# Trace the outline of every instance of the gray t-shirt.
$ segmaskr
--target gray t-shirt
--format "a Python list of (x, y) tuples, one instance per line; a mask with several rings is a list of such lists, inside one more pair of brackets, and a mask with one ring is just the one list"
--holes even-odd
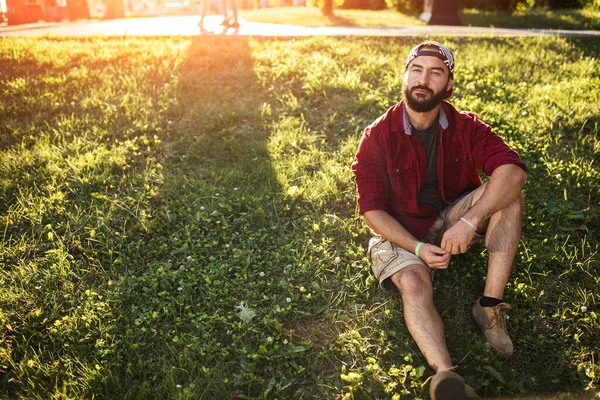
[(447, 205), (440, 196), (437, 190), (437, 157), (438, 135), (438, 128), (439, 122), (437, 118), (430, 127), (423, 130), (419, 130), (413, 127), (411, 128), (421, 143), (426, 153), (427, 167), (427, 174), (425, 183), (417, 196), (418, 203), (433, 206), (439, 212), (445, 209)]

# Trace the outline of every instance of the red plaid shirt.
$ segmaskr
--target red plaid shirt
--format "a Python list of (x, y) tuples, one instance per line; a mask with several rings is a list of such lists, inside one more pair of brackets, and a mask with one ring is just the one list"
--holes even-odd
[[(426, 154), (418, 138), (412, 134), (410, 122), (402, 104), (400, 103), (390, 109), (364, 131), (352, 166), (358, 190), (358, 202), (360, 215), (372, 210), (384, 210), (392, 216), (417, 239), (423, 238), (437, 219), (438, 214), (434, 207), (417, 203), (417, 196), (426, 179)], [(481, 170), (489, 177), (498, 166), (506, 164), (516, 164), (525, 170), (526, 167), (517, 153), (508, 147), (499, 136), (494, 133), (489, 126), (479, 120), (474, 114), (458, 111), (447, 102), (443, 102), (439, 117), (437, 163), (438, 191), (443, 200), (450, 204), (460, 199), (462, 195), (479, 187), (482, 183), (477, 171)]]

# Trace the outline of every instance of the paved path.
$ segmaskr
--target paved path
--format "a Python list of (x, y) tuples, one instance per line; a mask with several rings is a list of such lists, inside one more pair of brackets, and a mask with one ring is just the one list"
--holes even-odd
[(519, 37), (526, 36), (533, 37), (557, 35), (561, 36), (600, 37), (600, 31), (579, 31), (527, 29), (515, 29), (455, 26), (410, 26), (388, 27), (308, 27), (250, 22), (240, 19), (241, 27), (236, 30), (231, 29), (225, 30), (219, 25), (222, 18), (218, 16), (208, 16), (205, 21), (206, 31), (201, 32), (197, 24), (199, 20), (199, 16), (166, 16), (162, 17), (128, 18), (111, 20), (86, 20), (74, 22), (43, 23), (14, 26), (0, 26), (0, 37), (15, 36), (62, 36), (75, 37), (98, 36), (178, 36), (215, 35), (269, 37), (337, 36), (417, 36), (500, 37)]

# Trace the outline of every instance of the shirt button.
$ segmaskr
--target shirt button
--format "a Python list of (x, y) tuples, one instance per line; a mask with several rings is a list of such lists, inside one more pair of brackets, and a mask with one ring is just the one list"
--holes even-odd
[(398, 169), (396, 169), (397, 174), (399, 172), (401, 171)]
[(455, 162), (458, 162), (459, 161), (457, 157), (455, 160)]

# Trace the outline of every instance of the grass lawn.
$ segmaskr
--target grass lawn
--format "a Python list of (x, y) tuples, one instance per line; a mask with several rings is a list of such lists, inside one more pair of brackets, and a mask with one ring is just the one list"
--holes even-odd
[[(396, 297), (380, 292), (371, 275), (365, 253), (369, 233), (356, 214), (355, 191), (350, 166), (362, 129), (399, 100), (403, 59), (415, 40), (377, 38), (266, 40), (203, 37), (164, 39), (4, 39), (0, 41), (0, 394), (4, 398), (209, 399), (247, 398), (331, 399), (428, 398), (423, 383), (431, 373), (404, 326), (401, 307)], [(469, 383), (485, 398), (565, 393), (598, 395), (600, 326), (599, 200), (600, 42), (592, 40), (554, 38), (482, 39), (439, 39), (457, 51), (454, 105), (475, 112), (522, 155), (529, 167), (523, 237), (505, 297), (514, 306), (507, 324), (516, 344), (515, 356), (505, 361), (492, 354), (469, 319), (470, 306), (483, 289), (486, 258), (483, 244), (452, 260), (449, 271), (436, 274), (435, 297), (443, 319), (453, 359)]]
[[(333, 17), (325, 17), (316, 8), (302, 7), (281, 7), (253, 10), (240, 10), (241, 14), (247, 21), (299, 25), (312, 27), (319, 26), (383, 26), (387, 27), (413, 25), (425, 25), (417, 16), (406, 15), (392, 10), (373, 11), (336, 9)], [(506, 14), (486, 12), (474, 10), (465, 10), (460, 13), (460, 18), (465, 26), (477, 26), (507, 28), (539, 29), (596, 30), (600, 29), (600, 10), (586, 9), (584, 10), (533, 10)]]

